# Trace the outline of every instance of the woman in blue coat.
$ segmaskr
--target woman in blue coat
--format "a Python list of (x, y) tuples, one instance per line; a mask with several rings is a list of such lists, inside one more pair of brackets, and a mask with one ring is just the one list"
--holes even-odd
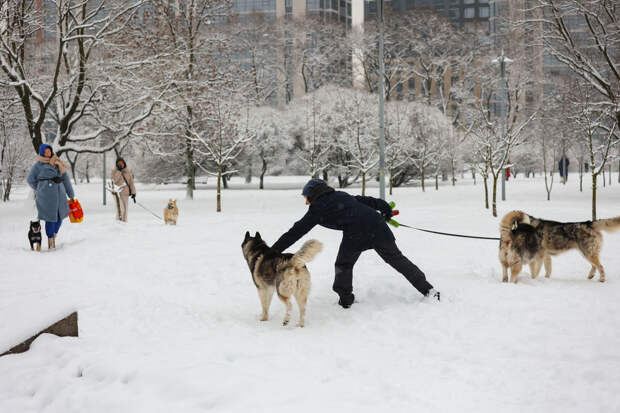
[(67, 217), (69, 213), (67, 198), (67, 194), (71, 200), (74, 198), (74, 192), (67, 172), (67, 168), (54, 153), (50, 145), (42, 144), (39, 149), (39, 154), (38, 161), (34, 164), (27, 179), (29, 186), (35, 191), (36, 203), (38, 214), (38, 219), (45, 221), (45, 228), (48, 239), (48, 245), (49, 249), (54, 249), (56, 236), (58, 233), (63, 219)]

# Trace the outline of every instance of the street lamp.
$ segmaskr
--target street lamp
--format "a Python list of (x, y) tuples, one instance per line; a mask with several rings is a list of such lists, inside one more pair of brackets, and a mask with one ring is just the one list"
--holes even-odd
[[(502, 48), (501, 55), (497, 58), (492, 61), (492, 63), (499, 63), (500, 69), (500, 83), (501, 97), (503, 106), (500, 118), (501, 124), (501, 136), (502, 142), (505, 138), (505, 122), (506, 118), (505, 113), (507, 110), (507, 99), (508, 101), (505, 78), (506, 65), (513, 61), (505, 56)], [(504, 166), (502, 173), (501, 200), (504, 201), (506, 200), (506, 172), (507, 166)]]
[(383, 35), (384, 25), (383, 11), (384, 0), (377, 0), (377, 22), (379, 34), (379, 54), (378, 58), (379, 62), (379, 143), (380, 149), (379, 170), (380, 192), (380, 198), (385, 200), (385, 131), (384, 108), (385, 91), (384, 78), (385, 69), (384, 64), (384, 33)]

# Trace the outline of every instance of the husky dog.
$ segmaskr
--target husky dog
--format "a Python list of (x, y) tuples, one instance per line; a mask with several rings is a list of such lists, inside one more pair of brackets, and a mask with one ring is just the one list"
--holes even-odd
[(164, 220), (165, 224), (167, 224), (176, 225), (179, 211), (176, 203), (176, 199), (169, 199), (168, 203), (165, 209), (164, 210)]
[(543, 264), (546, 272), (545, 277), (551, 277), (551, 256), (573, 249), (578, 249), (591, 265), (591, 269), (587, 279), (592, 279), (598, 269), (600, 276), (598, 281), (605, 282), (605, 271), (599, 260), (599, 256), (602, 246), (602, 231), (611, 232), (620, 229), (620, 217), (591, 221), (572, 223), (563, 223), (535, 218), (521, 211), (511, 211), (504, 216), (500, 223), (500, 243), (499, 258), (503, 268), (503, 282), (508, 281), (508, 267), (511, 272), (510, 281), (515, 283), (523, 265), (529, 263), (532, 279), (537, 277)]
[(40, 221), (39, 220), (35, 221), (30, 221), (28, 236), (31, 248), (31, 251), (34, 251), (34, 246), (36, 243), (36, 250), (39, 251), (41, 250), (41, 244), (42, 238)]
[(287, 253), (281, 253), (269, 247), (262, 239), (258, 231), (253, 238), (248, 231), (242, 243), (242, 252), (251, 272), (252, 278), (258, 292), (262, 308), (261, 322), (268, 320), (268, 313), (273, 293), (277, 290), (278, 297), (286, 306), (286, 313), (282, 325), (286, 325), (290, 322), (292, 308), (291, 297), (294, 296), (299, 308), (300, 316), (298, 326), (303, 328), (305, 317), (307, 300), (311, 285), (310, 274), (305, 264), (313, 259), (322, 250), (322, 245), (319, 241), (313, 240), (306, 241), (297, 253), (293, 254)]

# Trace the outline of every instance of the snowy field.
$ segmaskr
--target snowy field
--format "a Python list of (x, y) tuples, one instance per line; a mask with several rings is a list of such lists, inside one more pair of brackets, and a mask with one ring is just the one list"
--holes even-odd
[[(259, 191), (236, 181), (223, 195), (224, 212), (216, 215), (213, 185), (197, 191), (195, 201), (185, 201), (182, 186), (138, 186), (138, 200), (160, 215), (168, 198), (177, 197), (180, 211), (178, 227), (165, 226), (147, 212), (130, 202), (129, 224), (113, 222), (113, 205), (101, 206), (101, 185), (77, 185), (76, 193), (86, 212), (84, 224), (63, 223), (55, 253), (29, 251), (26, 225), (35, 212), (24, 188), (17, 188), (13, 201), (0, 205), (0, 352), (8, 349), (51, 313), (72, 307), (79, 310), (80, 338), (39, 337), (27, 353), (0, 357), (0, 413), (43, 412), (386, 412), (620, 412), (620, 233), (606, 235), (601, 260), (607, 271), (607, 283), (586, 279), (590, 266), (576, 251), (553, 259), (553, 278), (530, 279), (526, 270), (515, 285), (502, 283), (496, 241), (470, 240), (427, 234), (403, 228), (394, 230), (399, 248), (419, 266), (442, 295), (441, 304), (424, 300), (407, 282), (370, 251), (363, 254), (354, 271), (355, 304), (348, 311), (339, 307), (331, 286), (340, 233), (317, 227), (307, 236), (321, 240), (326, 248), (309, 266), (313, 280), (305, 329), (281, 325), (285, 307), (274, 298), (269, 322), (259, 322), (260, 304), (240, 247), (245, 230), (258, 231), (272, 244), (307, 209), (299, 192), (304, 178), (282, 180), (275, 186), (271, 177), (265, 183), (279, 189)], [(466, 183), (453, 188), (397, 188), (390, 199), (396, 201), (402, 223), (450, 232), (497, 236), (498, 221), (482, 208), (482, 187)], [(590, 219), (590, 192), (579, 193), (575, 174), (565, 187), (556, 183), (549, 204), (542, 181), (521, 178), (507, 183), (508, 201), (499, 203), (499, 216), (512, 209), (522, 209), (536, 216), (569, 222)], [(615, 175), (613, 186), (599, 190), (599, 217), (620, 216), (620, 186)]]

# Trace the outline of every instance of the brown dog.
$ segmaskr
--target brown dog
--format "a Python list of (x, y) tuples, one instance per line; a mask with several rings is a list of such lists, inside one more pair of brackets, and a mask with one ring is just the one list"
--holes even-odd
[(168, 203), (165, 209), (164, 210), (164, 218), (165, 224), (167, 224), (176, 225), (179, 213), (178, 208), (176, 203), (176, 199), (169, 199)]
[(602, 231), (611, 232), (620, 229), (620, 217), (591, 221), (572, 223), (564, 223), (534, 218), (521, 211), (511, 211), (504, 216), (500, 223), (500, 240), (499, 259), (503, 269), (503, 281), (508, 282), (508, 267), (511, 273), (510, 281), (516, 283), (519, 274), (524, 264), (529, 264), (532, 278), (537, 277), (543, 264), (545, 268), (547, 278), (551, 276), (551, 256), (573, 249), (578, 249), (590, 263), (591, 269), (587, 279), (592, 279), (597, 269), (600, 275), (599, 282), (605, 282), (605, 271), (599, 259), (600, 252), (602, 247)]

